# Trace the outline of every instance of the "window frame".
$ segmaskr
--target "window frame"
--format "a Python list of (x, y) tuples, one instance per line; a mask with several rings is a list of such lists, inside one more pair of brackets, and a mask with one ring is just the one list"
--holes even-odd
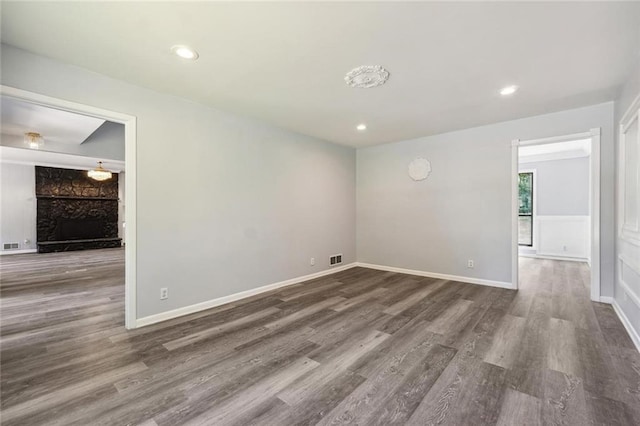
[[(528, 248), (535, 249), (537, 240), (536, 235), (536, 216), (537, 212), (536, 205), (537, 198), (535, 193), (537, 190), (537, 184), (536, 179), (537, 169), (518, 169), (518, 179), (520, 174), (531, 174), (531, 225), (530, 238), (531, 244), (520, 244), (518, 240), (518, 247)], [(521, 216), (530, 216), (528, 215), (520, 215), (518, 206), (518, 218)]]

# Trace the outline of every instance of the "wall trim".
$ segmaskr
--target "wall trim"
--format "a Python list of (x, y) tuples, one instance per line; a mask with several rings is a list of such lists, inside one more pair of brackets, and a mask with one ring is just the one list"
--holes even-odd
[(358, 265), (354, 262), (338, 267), (332, 268), (312, 274), (297, 277), (240, 292), (187, 306), (156, 314), (137, 319), (136, 323), (136, 327), (141, 327), (195, 313), (235, 301), (256, 295), (276, 289), (332, 274), (356, 267)]
[(438, 273), (401, 268), (389, 266), (365, 263), (361, 262), (356, 262), (356, 266), (372, 269), (421, 276), (468, 283), (495, 287), (509, 289), (514, 289), (512, 283), (508, 282), (496, 281), (470, 277), (460, 276)]
[[(53, 162), (41, 161), (27, 161), (13, 160), (1, 158), (0, 163), (30, 166), (39, 166), (70, 169), (69, 168), (77, 170), (90, 170), (95, 167), (88, 167), (84, 166)], [(83, 158), (91, 159), (95, 159), (95, 162), (102, 161), (109, 164), (109, 166), (104, 166), (114, 173), (120, 173), (125, 171), (124, 162), (113, 160), (105, 161), (97, 157), (87, 157), (83, 156)], [(112, 167), (111, 164), (114, 164), (118, 167)]]
[(634, 328), (622, 309), (618, 304), (615, 298), (606, 296), (601, 296), (599, 302), (608, 304), (612, 305), (614, 311), (625, 328), (639, 353), (640, 351), (640, 336)]
[(520, 157), (518, 162), (522, 165), (523, 164), (538, 162), (563, 160), (589, 157), (591, 154), (583, 150), (574, 150), (570, 151), (564, 151), (545, 154), (529, 155)]
[(518, 257), (525, 257), (543, 259), (566, 261), (577, 262), (588, 263), (588, 259), (586, 258), (567, 257), (547, 255), (530, 253), (520, 253)]
[(618, 255), (619, 262), (619, 266), (618, 281), (623, 290), (628, 296), (635, 305), (640, 309), (640, 298), (631, 287), (623, 278), (623, 265), (625, 265), (630, 269), (636, 274), (640, 277), (640, 268), (633, 262), (629, 259), (622, 255)]
[(640, 353), (640, 336), (633, 326), (628, 318), (625, 314), (621, 307), (620, 307), (614, 298), (611, 304), (614, 310), (617, 315), (628, 333), (636, 348)]
[[(640, 95), (638, 95), (624, 114), (619, 124), (618, 145), (618, 187), (618, 222), (619, 220), (618, 238), (636, 246), (640, 246), (640, 218), (636, 217), (634, 223), (628, 223), (625, 221), (626, 199), (626, 158), (627, 132), (635, 122), (639, 123), (635, 127), (640, 126)], [(636, 149), (640, 149), (640, 132), (636, 137), (635, 141), (629, 140), (630, 143), (636, 145)], [(636, 202), (638, 208), (640, 208), (640, 198)]]
[(554, 143), (572, 141), (584, 139), (590, 139), (593, 135), (592, 131), (587, 131), (578, 133), (577, 133), (552, 137), (548, 137), (536, 139), (526, 140), (523, 141), (518, 139), (512, 141), (512, 145), (522, 146), (533, 145), (551, 144)]
[(37, 253), (37, 249), (21, 249), (17, 250), (4, 250), (0, 251), (0, 255), (11, 255), (22, 254)]
[(639, 93), (632, 102), (627, 109), (620, 120), (621, 123), (626, 123), (632, 120), (634, 112), (640, 109), (640, 93)]

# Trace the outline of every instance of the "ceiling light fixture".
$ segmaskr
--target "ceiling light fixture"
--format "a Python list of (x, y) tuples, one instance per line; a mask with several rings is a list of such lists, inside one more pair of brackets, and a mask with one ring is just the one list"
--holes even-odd
[(87, 173), (88, 177), (98, 181), (102, 181), (110, 179), (112, 176), (112, 172), (111, 172), (107, 170), (102, 167), (102, 163), (100, 160), (98, 163), (98, 167), (95, 169), (89, 170)]
[(347, 85), (356, 88), (373, 88), (385, 84), (391, 74), (386, 69), (379, 65), (367, 65), (355, 68), (347, 73), (344, 79)]
[(362, 123), (362, 124), (357, 125), (356, 129), (359, 131), (363, 131), (367, 129), (367, 128), (366, 124)]
[(172, 53), (184, 59), (192, 60), (196, 60), (199, 56), (198, 52), (191, 48), (187, 46), (181, 45), (176, 45), (171, 48)]
[(518, 86), (514, 85), (510, 85), (505, 87), (500, 90), (500, 94), (503, 96), (508, 96), (513, 94), (518, 90)]
[(38, 133), (34, 132), (28, 132), (24, 134), (24, 143), (28, 148), (33, 149), (40, 149), (44, 144), (44, 140), (42, 136)]

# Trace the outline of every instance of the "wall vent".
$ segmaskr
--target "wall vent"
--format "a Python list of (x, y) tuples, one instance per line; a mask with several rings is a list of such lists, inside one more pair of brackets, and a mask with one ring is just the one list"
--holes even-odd
[(4, 243), (3, 248), (3, 250), (8, 250), (19, 249), (19, 243), (15, 242), (16, 243)]
[(336, 255), (330, 256), (330, 265), (334, 265), (341, 264), (342, 262), (342, 254), (338, 254)]

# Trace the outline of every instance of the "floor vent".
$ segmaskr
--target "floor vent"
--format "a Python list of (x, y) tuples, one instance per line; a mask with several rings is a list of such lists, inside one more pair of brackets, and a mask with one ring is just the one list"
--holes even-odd
[(4, 243), (3, 248), (5, 250), (19, 249), (19, 243), (15, 242), (17, 243)]

